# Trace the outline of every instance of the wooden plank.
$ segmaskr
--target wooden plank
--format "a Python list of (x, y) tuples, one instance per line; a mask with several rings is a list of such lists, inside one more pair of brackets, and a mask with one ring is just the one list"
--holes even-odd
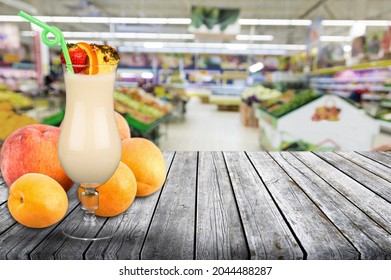
[(194, 259), (194, 237), (195, 215), (196, 180), (197, 168), (197, 152), (177, 152), (174, 159), (163, 190), (157, 206), (141, 252), (141, 259)]
[(274, 159), (300, 187), (306, 194), (337, 227), (344, 235), (360, 252), (361, 259), (391, 259), (391, 235), (378, 225), (359, 209), (333, 188), (313, 171), (306, 166), (290, 153), (272, 153), (271, 155)]
[(0, 171), (0, 187), (3, 183), (4, 185), (4, 178), (2, 177), (1, 170)]
[(8, 200), (9, 194), (9, 189), (5, 183), (4, 184), (0, 184), (0, 204), (6, 202)]
[(387, 167), (373, 160), (359, 154), (355, 152), (337, 152), (337, 154), (360, 166), (365, 169), (378, 176), (390, 182), (391, 182), (391, 165)]
[[(391, 203), (391, 183), (359, 166), (355, 164), (353, 164), (345, 158), (333, 153), (320, 152), (315, 154), (332, 165), (333, 167), (338, 169), (344, 173), (368, 188)], [(391, 172), (391, 169), (387, 171), (388, 177)]]
[[(36, 260), (49, 260), (53, 259), (72, 260), (78, 260), (83, 259), (83, 255), (85, 251), (89, 246), (91, 242), (68, 238), (62, 231), (64, 228), (71, 229), (74, 234), (82, 235), (86, 233), (86, 229), (80, 226), (83, 221), (84, 213), (84, 210), (81, 209), (80, 202), (75, 208), (59, 226), (48, 235), (30, 254), (30, 258)], [(96, 221), (97, 227), (93, 233), (97, 234), (102, 225), (106, 222), (107, 218), (102, 218), (98, 217)], [(77, 192), (75, 192), (75, 196), (71, 198), (71, 201), (78, 202), (77, 196)]]
[(222, 152), (200, 152), (199, 157), (197, 197), (196, 253), (195, 258), (200, 259), (218, 260), (223, 259), (231, 260), (236, 259), (249, 259), (249, 254), (243, 229), (228, 175)]
[(257, 173), (249, 161), (245, 153), (231, 152), (225, 152), (224, 155), (238, 206), (248, 244), (251, 259), (304, 259), (304, 254), (274, 202), (265, 187)]
[[(139, 259), (141, 250), (149, 224), (152, 218), (153, 213), (160, 194), (160, 189), (158, 192), (146, 197), (137, 197), (129, 209), (123, 214), (109, 219), (102, 229), (102, 233), (106, 234), (109, 229), (116, 229), (116, 232), (112, 238), (97, 242), (93, 242), (91, 246), (85, 254), (85, 259)], [(165, 152), (164, 155), (166, 162), (168, 173), (174, 156), (174, 152)]]
[(362, 151), (358, 152), (358, 153), (376, 161), (386, 166), (390, 167), (391, 165), (391, 157), (386, 154), (387, 153), (379, 152), (360, 152)]
[(355, 259), (359, 258), (359, 254), (356, 250), (321, 211), (312, 202), (301, 189), (267, 153), (249, 153), (249, 157), (258, 173), (261, 177), (265, 185), (271, 194), (305, 250), (307, 254), (307, 258), (316, 260), (325, 259)]
[[(7, 202), (2, 202), (4, 203), (0, 204), (0, 236), (12, 226), (16, 223), (9, 211), (8, 208)], [(2, 249), (1, 242), (0, 243), (0, 256), (2, 255), (1, 253)]]
[[(15, 225), (0, 236), (0, 259), (29, 259), (29, 255), (32, 250), (39, 244), (52, 232), (57, 232), (57, 229), (60, 223), (54, 225), (50, 227), (42, 229), (27, 228), (17, 222)], [(75, 196), (77, 189), (74, 187), (68, 191), (69, 202), (68, 211), (65, 217), (75, 208), (78, 203), (75, 199), (70, 199)], [(60, 235), (58, 240), (65, 239), (65, 237)], [(8, 211), (7, 215), (11, 216)]]
[[(391, 204), (355, 180), (345, 174), (314, 154), (310, 153), (294, 153), (295, 156), (306, 165), (321, 177), (335, 189), (375, 221), (387, 231), (391, 232)], [(372, 182), (371, 185), (375, 184), (377, 182)]]

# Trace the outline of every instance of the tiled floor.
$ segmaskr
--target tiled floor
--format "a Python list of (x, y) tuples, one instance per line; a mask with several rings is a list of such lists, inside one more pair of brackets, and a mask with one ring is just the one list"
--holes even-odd
[[(202, 104), (198, 98), (192, 98), (187, 105), (187, 112), (184, 120), (172, 122), (160, 129), (165, 135), (160, 139), (159, 144), (160, 148), (164, 151), (253, 151), (262, 150), (259, 144), (259, 138), (260, 134), (259, 129), (246, 127), (241, 124), (239, 112), (230, 112), (218, 111), (216, 105), (210, 104)], [(391, 135), (382, 133), (376, 136), (374, 142), (374, 147), (386, 144), (391, 144)]]
[(201, 104), (198, 98), (191, 98), (186, 107), (187, 111), (184, 120), (171, 123), (166, 128), (162, 127), (162, 131), (167, 134), (160, 139), (159, 147), (165, 151), (254, 151), (261, 150), (259, 143), (259, 130), (256, 128), (251, 128), (245, 127), (241, 124), (239, 112), (232, 112), (218, 111), (216, 105), (210, 104)]

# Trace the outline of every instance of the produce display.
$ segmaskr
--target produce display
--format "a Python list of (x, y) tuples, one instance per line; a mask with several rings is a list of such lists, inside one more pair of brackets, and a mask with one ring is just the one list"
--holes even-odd
[(11, 133), (17, 129), (26, 125), (39, 123), (39, 121), (32, 118), (28, 116), (23, 114), (19, 114), (15, 112), (12, 103), (8, 101), (0, 101), (0, 142), (5, 140)]
[(382, 100), (380, 103), (379, 109), (375, 117), (381, 120), (391, 122), (391, 100), (389, 99), (384, 99), (386, 100)]
[(337, 106), (321, 106), (323, 107), (318, 107), (312, 117), (312, 120), (315, 121), (327, 120), (328, 121), (337, 121), (340, 119), (339, 116), (341, 109), (336, 107)]
[(280, 117), (300, 107), (317, 98), (321, 96), (320, 94), (317, 94), (309, 90), (306, 90), (296, 94), (292, 95), (292, 93), (289, 93), (289, 99), (282, 100), (284, 99), (279, 100), (275, 103), (267, 108), (262, 108), (265, 110), (275, 117)]
[(254, 102), (260, 102), (264, 101), (271, 100), (281, 97), (282, 93), (276, 89), (272, 89), (265, 87), (261, 85), (258, 85), (253, 87), (247, 88), (241, 93), (241, 97), (243, 101), (244, 101), (248, 104), (250, 104)]
[(30, 108), (33, 106), (33, 102), (31, 98), (24, 96), (20, 93), (9, 90), (3, 85), (0, 85), (0, 102), (10, 102), (13, 108), (18, 109), (25, 109)]
[(168, 114), (172, 110), (173, 106), (166, 102), (161, 101), (152, 95), (144, 92), (141, 89), (135, 88), (120, 87), (115, 90), (114, 95), (114, 106), (116, 111), (122, 114), (128, 114), (134, 119), (146, 124), (149, 124), (163, 117)]

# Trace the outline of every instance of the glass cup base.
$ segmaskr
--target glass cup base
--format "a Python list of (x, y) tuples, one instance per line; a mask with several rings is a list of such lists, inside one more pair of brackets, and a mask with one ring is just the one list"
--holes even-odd
[(95, 220), (90, 221), (92, 220), (83, 219), (83, 221), (78, 225), (76, 229), (74, 228), (66, 228), (62, 230), (62, 233), (66, 236), (72, 239), (88, 241), (105, 240), (113, 237), (113, 231), (108, 229), (106, 224), (105, 227), (105, 231), (101, 232), (102, 225)]

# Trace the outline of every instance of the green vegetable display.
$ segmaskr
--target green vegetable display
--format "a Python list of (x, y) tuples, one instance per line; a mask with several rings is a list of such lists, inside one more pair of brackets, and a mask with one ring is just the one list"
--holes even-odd
[(280, 117), (298, 108), (319, 97), (321, 96), (311, 91), (303, 91), (303, 92), (296, 94), (289, 102), (281, 104), (281, 105), (269, 111), (272, 115), (276, 117)]

